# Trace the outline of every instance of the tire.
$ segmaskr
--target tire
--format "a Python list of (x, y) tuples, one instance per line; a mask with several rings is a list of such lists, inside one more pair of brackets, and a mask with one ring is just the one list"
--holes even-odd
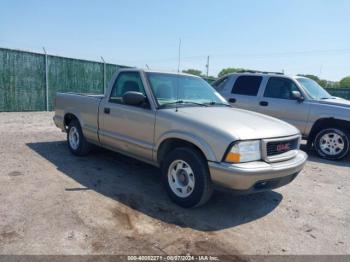
[(314, 148), (317, 154), (322, 158), (333, 160), (338, 160), (342, 159), (348, 155), (350, 150), (349, 144), (350, 138), (349, 131), (341, 128), (335, 127), (337, 128), (325, 128), (319, 131), (316, 135), (314, 141)]
[(213, 189), (207, 162), (201, 154), (193, 149), (184, 147), (175, 149), (166, 155), (162, 165), (162, 176), (165, 187), (170, 198), (177, 204), (185, 208), (196, 207), (203, 205), (210, 199)]
[(78, 121), (79, 120), (73, 119), (69, 124), (67, 132), (67, 140), (69, 149), (74, 155), (81, 156), (87, 155), (90, 151), (91, 149), (91, 145), (86, 140), (82, 132), (81, 127)]

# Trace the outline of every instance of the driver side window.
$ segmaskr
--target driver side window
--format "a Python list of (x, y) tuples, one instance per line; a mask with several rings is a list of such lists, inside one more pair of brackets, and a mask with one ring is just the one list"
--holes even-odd
[(292, 94), (293, 91), (299, 91), (299, 89), (295, 83), (291, 80), (286, 78), (278, 77), (270, 77), (266, 86), (265, 92), (264, 93), (264, 97), (275, 98), (280, 99), (295, 100), (295, 99)]
[(146, 96), (143, 84), (139, 73), (137, 72), (124, 72), (119, 74), (114, 84), (110, 95), (109, 102), (123, 104), (122, 98), (125, 93), (131, 91), (140, 92), (142, 93)]

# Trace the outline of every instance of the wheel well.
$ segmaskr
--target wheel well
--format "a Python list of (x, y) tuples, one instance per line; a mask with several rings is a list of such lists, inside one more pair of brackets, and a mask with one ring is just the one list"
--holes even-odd
[(169, 138), (162, 142), (157, 151), (157, 160), (159, 164), (160, 165), (161, 165), (164, 158), (167, 153), (176, 148), (183, 147), (191, 148), (195, 150), (205, 159), (206, 159), (206, 157), (202, 150), (198, 147), (192, 143), (185, 140), (174, 138)]
[(64, 117), (64, 126), (67, 131), (69, 125), (72, 120), (77, 120), (79, 122), (78, 118), (73, 114), (69, 113), (67, 113)]
[(314, 124), (311, 130), (308, 140), (313, 141), (316, 135), (321, 129), (334, 127), (343, 128), (349, 130), (350, 130), (350, 122), (348, 121), (332, 118), (323, 118), (318, 120), (317, 120)]

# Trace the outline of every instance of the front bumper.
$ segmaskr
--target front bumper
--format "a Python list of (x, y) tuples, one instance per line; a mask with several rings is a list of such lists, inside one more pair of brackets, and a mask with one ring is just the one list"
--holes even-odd
[(302, 169), (306, 162), (307, 158), (307, 154), (299, 150), (295, 157), (285, 161), (272, 163), (268, 163), (261, 161), (235, 164), (211, 162), (208, 163), (212, 181), (221, 186), (232, 189), (241, 191), (256, 192), (279, 187), (291, 182)]

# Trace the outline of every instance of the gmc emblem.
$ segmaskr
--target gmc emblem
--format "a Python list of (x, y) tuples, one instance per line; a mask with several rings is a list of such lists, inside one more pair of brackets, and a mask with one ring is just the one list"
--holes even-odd
[(290, 143), (285, 143), (287, 144), (278, 144), (276, 150), (279, 152), (289, 151), (290, 149)]

